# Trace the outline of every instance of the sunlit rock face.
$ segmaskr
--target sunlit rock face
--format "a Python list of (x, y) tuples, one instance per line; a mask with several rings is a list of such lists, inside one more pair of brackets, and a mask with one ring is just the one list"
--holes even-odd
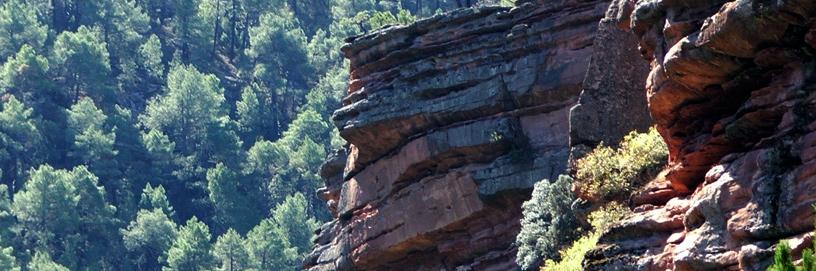
[[(342, 107), (332, 117), (341, 134), (350, 144), (347, 149), (331, 156), (321, 172), (328, 186), (320, 191), (337, 217), (319, 230), (314, 250), (303, 264), (309, 270), (516, 270), (513, 242), (519, 230), (522, 202), (528, 198), (534, 183), (566, 172), (570, 153), (570, 134), (577, 134), (574, 145), (616, 142), (629, 130), (647, 128), (650, 122), (642, 87), (648, 71), (648, 62), (640, 58), (636, 38), (626, 31), (606, 26), (603, 47), (595, 47), (595, 33), (610, 3), (602, 0), (526, 1), (514, 9), (487, 7), (460, 10), (419, 21), (409, 26), (392, 27), (359, 37), (351, 38), (343, 49), (351, 64), (350, 89)], [(600, 65), (608, 65), (633, 60), (619, 68), (640, 79), (632, 79), (621, 73), (609, 78)], [(610, 133), (584, 133), (571, 128), (576, 127), (610, 128)], [(580, 120), (570, 122), (570, 110), (573, 114), (581, 116)], [(630, 112), (607, 117), (608, 112)], [(592, 56), (600, 59), (589, 64)], [(604, 96), (622, 96), (605, 100)]]
[(599, 246), (584, 262), (586, 270), (765, 270), (772, 260), (774, 245), (781, 239), (793, 239), (795, 256), (812, 243), (813, 217), (812, 205), (816, 199), (816, 91), (813, 56), (816, 43), (816, 0), (767, 1), (757, 0), (716, 1), (710, 0), (679, 1), (675, 0), (621, 1), (614, 3), (627, 12), (622, 18), (631, 18), (621, 27), (629, 27), (639, 40), (639, 49), (647, 60), (651, 61), (651, 72), (645, 83), (650, 111), (670, 149), (670, 168), (654, 183), (672, 190), (655, 200), (636, 199), (636, 214), (603, 235)]

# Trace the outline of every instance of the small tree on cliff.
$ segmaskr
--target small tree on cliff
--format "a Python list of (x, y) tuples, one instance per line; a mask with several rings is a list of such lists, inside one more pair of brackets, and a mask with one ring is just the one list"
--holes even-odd
[[(787, 241), (783, 240), (777, 245), (774, 258), (774, 262), (768, 269), (768, 271), (816, 271), (816, 256), (814, 256), (814, 250), (809, 248), (804, 250), (802, 253), (802, 260), (801, 265), (797, 266), (794, 262), (791, 253), (792, 250)], [(812, 206), (816, 211), (816, 203)], [(814, 248), (816, 248), (816, 243), (814, 243)]]
[(560, 175), (557, 181), (550, 183), (547, 179), (536, 184), (531, 199), (523, 204), (522, 228), (516, 240), (518, 246), (517, 263), (525, 270), (531, 270), (539, 266), (543, 259), (557, 259), (559, 250), (579, 236), (580, 232), (576, 230), (578, 222), (571, 209), (571, 205), (575, 198), (571, 190), (573, 179), (565, 175)]

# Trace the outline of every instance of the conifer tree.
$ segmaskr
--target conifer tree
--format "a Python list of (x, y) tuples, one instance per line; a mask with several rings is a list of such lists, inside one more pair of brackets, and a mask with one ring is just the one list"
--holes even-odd
[(240, 234), (233, 229), (229, 229), (227, 232), (220, 236), (214, 246), (214, 255), (220, 262), (218, 270), (227, 271), (232, 271), (247, 270), (249, 267), (249, 255), (244, 245), (244, 241)]
[(25, 0), (7, 0), (0, 7), (0, 33), (4, 33), (0, 37), (0, 63), (8, 57), (18, 52), (23, 45), (28, 45), (37, 50), (41, 50), (45, 44), (48, 33), (47, 27), (40, 22), (37, 17), (36, 10), (28, 6)]
[(211, 236), (209, 229), (206, 224), (193, 217), (183, 226), (179, 229), (178, 234), (166, 254), (167, 260), (167, 265), (162, 269), (166, 271), (186, 271), (209, 270), (215, 266), (215, 260), (212, 254)]

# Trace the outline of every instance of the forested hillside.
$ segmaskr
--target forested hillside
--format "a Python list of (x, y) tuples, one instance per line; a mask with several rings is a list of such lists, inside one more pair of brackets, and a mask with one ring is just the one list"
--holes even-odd
[(345, 144), (329, 119), (347, 88), (348, 68), (340, 51), (346, 37), (369, 32), (387, 24), (404, 23), (450, 9), (477, 4), (496, 4), (500, 1), (409, 0), (401, 1), (367, 0), (0, 0), (0, 241), (0, 270), (297, 270), (303, 254), (310, 249), (312, 233), (320, 222), (329, 218), (328, 211), (315, 192), (322, 184), (316, 172), (329, 151)]

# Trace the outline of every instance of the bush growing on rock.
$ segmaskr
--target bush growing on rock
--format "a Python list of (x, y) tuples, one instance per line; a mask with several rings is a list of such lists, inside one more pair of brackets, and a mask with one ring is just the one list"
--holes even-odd
[(578, 229), (578, 222), (570, 207), (575, 198), (571, 188), (573, 178), (562, 174), (556, 181), (551, 183), (547, 179), (536, 184), (531, 199), (523, 204), (523, 211), (522, 228), (516, 240), (518, 246), (517, 263), (525, 270), (530, 270), (536, 268), (544, 258), (556, 258), (560, 249), (576, 238), (581, 233)]
[[(802, 253), (802, 262), (798, 265), (794, 263), (791, 253), (792, 250), (787, 241), (783, 240), (777, 245), (774, 257), (774, 262), (768, 269), (768, 271), (816, 271), (816, 258), (814, 255), (814, 250), (816, 247), (816, 243), (814, 243), (814, 249), (806, 249)], [(813, 206), (816, 212), (816, 203)]]
[(668, 159), (668, 148), (657, 130), (653, 127), (646, 133), (632, 132), (624, 138), (617, 149), (602, 144), (584, 157), (576, 162), (576, 187), (580, 197), (597, 201), (606, 201), (625, 198), (640, 184), (651, 176), (655, 175)]
[[(631, 211), (617, 201), (625, 199), (635, 188), (657, 172), (666, 162), (668, 155), (667, 146), (655, 128), (651, 128), (647, 133), (633, 132), (626, 136), (617, 148), (601, 145), (577, 162), (576, 180), (563, 174), (554, 182), (543, 181), (536, 184), (531, 199), (523, 204), (522, 228), (516, 240), (518, 246), (517, 263), (525, 270), (536, 269), (544, 263), (544, 270), (581, 270), (581, 264), (586, 253), (594, 247), (603, 232), (614, 223), (620, 220)], [(578, 192), (580, 197), (598, 202), (611, 202), (598, 210), (591, 213), (587, 219), (593, 230), (585, 234), (580, 227), (579, 219), (571, 207), (576, 198), (574, 191)]]
[(594, 248), (602, 234), (612, 225), (616, 222), (621, 220), (632, 211), (621, 204), (613, 202), (590, 214), (588, 219), (594, 230), (578, 239), (570, 246), (560, 252), (561, 261), (557, 262), (551, 259), (547, 260), (541, 270), (544, 271), (579, 271), (583, 270), (582, 263), (587, 252)]

